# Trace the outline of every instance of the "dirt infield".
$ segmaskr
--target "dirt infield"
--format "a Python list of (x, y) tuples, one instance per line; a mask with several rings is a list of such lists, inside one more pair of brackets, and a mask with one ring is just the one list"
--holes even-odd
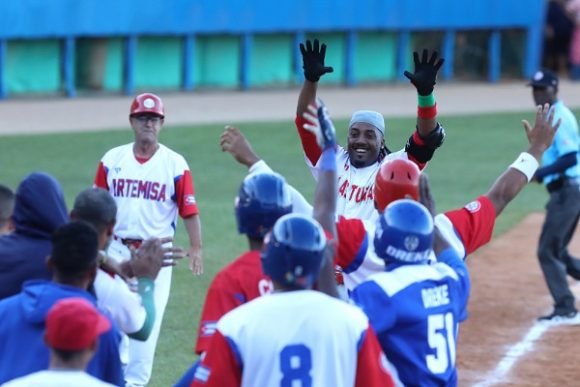
[[(472, 280), (472, 294), (469, 303), (469, 319), (459, 327), (458, 356), (457, 363), (461, 386), (576, 386), (580, 377), (580, 368), (576, 362), (577, 356), (576, 340), (580, 337), (580, 326), (559, 326), (534, 322), (538, 316), (551, 312), (552, 303), (536, 257), (536, 247), (544, 215), (540, 213), (534, 213), (527, 217), (523, 222), (468, 258), (468, 265)], [(571, 245), (571, 251), (577, 254), (580, 250), (580, 235), (576, 233)], [(577, 296), (579, 288), (576, 281), (571, 280), (571, 284)]]

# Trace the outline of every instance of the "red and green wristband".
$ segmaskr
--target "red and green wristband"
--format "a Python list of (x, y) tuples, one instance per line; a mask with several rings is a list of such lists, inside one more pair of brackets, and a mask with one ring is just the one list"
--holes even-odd
[(417, 114), (419, 118), (424, 119), (432, 119), (436, 117), (437, 113), (437, 107), (434, 94), (433, 92), (426, 96), (418, 95), (418, 109)]

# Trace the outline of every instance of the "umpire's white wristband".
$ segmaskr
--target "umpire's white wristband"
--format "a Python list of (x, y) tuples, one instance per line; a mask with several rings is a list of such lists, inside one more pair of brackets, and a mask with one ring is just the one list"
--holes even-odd
[(535, 157), (530, 154), (526, 152), (522, 152), (514, 162), (509, 166), (523, 173), (526, 177), (529, 183), (533, 177), (535, 173), (538, 168), (539, 164)]

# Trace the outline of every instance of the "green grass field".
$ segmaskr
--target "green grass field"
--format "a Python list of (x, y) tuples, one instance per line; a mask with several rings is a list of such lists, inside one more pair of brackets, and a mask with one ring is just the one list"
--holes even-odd
[[(192, 276), (184, 263), (175, 268), (171, 296), (158, 345), (151, 386), (168, 386), (175, 382), (194, 360), (193, 349), (198, 320), (207, 287), (217, 271), (247, 248), (246, 240), (237, 234), (233, 212), (234, 197), (246, 170), (219, 149), (219, 138), (224, 126), (208, 125), (192, 127), (166, 127), (161, 134), (161, 142), (185, 156), (192, 170), (202, 221), (205, 274), (200, 277)], [(531, 111), (526, 113), (494, 114), (470, 116), (439, 117), (447, 132), (446, 142), (437, 152), (427, 170), (439, 211), (460, 207), (481, 194), (486, 192), (493, 182), (520, 153), (527, 148), (527, 140), (521, 124), (521, 118), (534, 119)], [(83, 189), (90, 186), (100, 158), (109, 148), (132, 141), (132, 131), (128, 130), (87, 133), (0, 137), (0, 181), (15, 188), (25, 175), (36, 170), (46, 171), (57, 177), (65, 191), (69, 208), (76, 194)], [(266, 123), (238, 125), (252, 143), (256, 152), (308, 198), (313, 198), (314, 184), (309, 171), (305, 165), (293, 122)], [(541, 210), (547, 198), (544, 188), (531, 184), (511, 203), (498, 220), (495, 231), (496, 235), (513, 226), (529, 212)], [(387, 120), (387, 142), (393, 151), (402, 148), (415, 125), (413, 118), (393, 118)], [(346, 136), (346, 121), (336, 121), (340, 143), (344, 143)], [(186, 241), (183, 225), (179, 225), (177, 244), (185, 245)]]

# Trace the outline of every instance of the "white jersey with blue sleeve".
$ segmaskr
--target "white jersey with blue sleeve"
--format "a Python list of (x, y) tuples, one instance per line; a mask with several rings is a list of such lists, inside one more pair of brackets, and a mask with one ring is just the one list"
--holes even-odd
[(401, 382), (406, 386), (453, 386), (457, 384), (457, 375), (455, 366), (458, 323), (468, 318), (466, 309), (470, 290), (470, 279), (464, 262), (453, 248), (448, 248), (438, 256), (438, 262), (434, 264), (390, 264), (383, 273), (376, 274), (356, 288), (351, 295), (353, 302), (363, 309), (378, 337), (383, 350), (398, 372)]
[(229, 312), (218, 321), (217, 328), (206, 354), (196, 372), (192, 386), (314, 386), (334, 386), (338, 387), (357, 386), (363, 387), (394, 386), (394, 381), (389, 371), (389, 365), (371, 328), (368, 319), (361, 310), (344, 302), (313, 290), (302, 290), (270, 294), (253, 300)]

